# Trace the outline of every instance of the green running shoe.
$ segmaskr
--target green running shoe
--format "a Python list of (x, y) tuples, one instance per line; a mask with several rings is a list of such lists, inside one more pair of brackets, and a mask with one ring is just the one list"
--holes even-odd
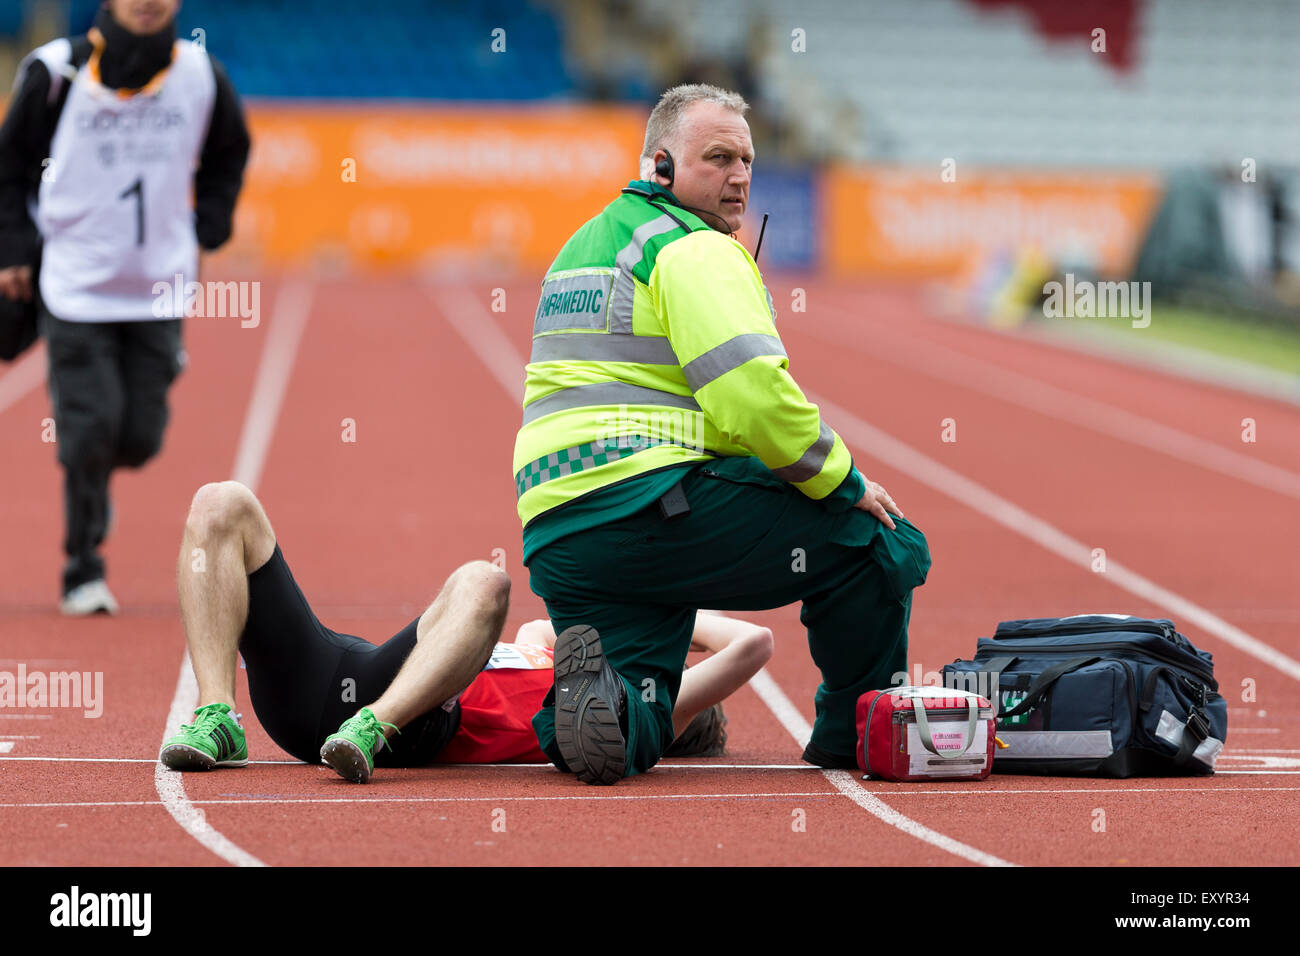
[(345, 721), (338, 732), (327, 738), (320, 752), (321, 760), (332, 768), (343, 778), (358, 783), (367, 783), (374, 770), (374, 757), (386, 743), (382, 728), (389, 727), (400, 733), (395, 725), (378, 720), (369, 708), (363, 707), (358, 714)]
[(195, 710), (196, 722), (192, 725), (182, 725), (179, 733), (164, 742), (159, 755), (160, 762), (172, 770), (210, 770), (217, 767), (243, 767), (249, 762), (244, 730), (234, 718), (232, 709), (226, 703), (212, 703)]

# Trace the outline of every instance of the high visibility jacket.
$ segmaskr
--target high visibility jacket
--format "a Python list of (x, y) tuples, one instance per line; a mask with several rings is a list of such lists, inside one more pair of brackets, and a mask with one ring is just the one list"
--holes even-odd
[(604, 211), (581, 227), (564, 246), (545, 277), (535, 319), (523, 401), (523, 423), (517, 435), (513, 458), (519, 515), (523, 525), (593, 491), (661, 469), (722, 456), (756, 456), (778, 476), (815, 500), (835, 492), (853, 470), (850, 452), (791, 378), (768, 294), (754, 260), (738, 241), (711, 229), (656, 184), (634, 180)]

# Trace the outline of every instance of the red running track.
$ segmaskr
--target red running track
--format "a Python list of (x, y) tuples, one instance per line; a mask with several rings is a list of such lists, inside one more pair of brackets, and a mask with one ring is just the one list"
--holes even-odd
[[(176, 387), (165, 452), (144, 471), (114, 478), (118, 524), (107, 550), (111, 581), (126, 612), (114, 620), (64, 621), (55, 612), (62, 510), (53, 446), (40, 441), (49, 401), (35, 389), (0, 410), (6, 493), (0, 497), (0, 667), (103, 672), (103, 716), (62, 709), (0, 713), (0, 864), (721, 864), (969, 864), (1202, 865), (1295, 863), (1300, 837), (1300, 685), (1293, 671), (1174, 614), (1186, 634), (1213, 654), (1230, 711), (1229, 742), (1214, 778), (1115, 781), (998, 776), (977, 785), (889, 785), (797, 766), (799, 725), (811, 719), (816, 676), (793, 608), (751, 615), (778, 635), (770, 685), (744, 689), (729, 702), (730, 754), (713, 761), (676, 761), (613, 788), (589, 788), (546, 767), (438, 768), (381, 772), (368, 787), (349, 785), (327, 770), (288, 762), (248, 713), (250, 767), (155, 781), (154, 760), (178, 686), (183, 646), (173, 587), (180, 526), (195, 488), (232, 475), (263, 350), (302, 284), (284, 281), (263, 288), (268, 314), (256, 329), (231, 320), (190, 320), (186, 335), (192, 364)], [(912, 661), (923, 673), (973, 651), (975, 639), (1006, 618), (1109, 610), (1168, 616), (1171, 609), (1029, 538), (989, 502), (1010, 503), (1076, 542), (1247, 634), (1293, 663), (1300, 655), (1300, 561), (1292, 544), (1300, 533), (1300, 409), (938, 320), (915, 289), (846, 286), (792, 277), (771, 282), (794, 375), (811, 394), (847, 417), (828, 419), (848, 439), (860, 469), (885, 484), (929, 537), (935, 565), (912, 613)], [(514, 587), (507, 632), (544, 612), (521, 565), (509, 465), (536, 288), (532, 280), (506, 284), (506, 312), (489, 312), (493, 282), (429, 288), (412, 279), (310, 281), (311, 303), (256, 487), (299, 582), (326, 624), (380, 641), (420, 611), (455, 565), (503, 549)], [(1244, 417), (1256, 419), (1258, 442), (1239, 441)], [(792, 288), (805, 289), (808, 311), (790, 312)], [(956, 420), (957, 442), (940, 440), (944, 418)], [(1197, 821), (1197, 840), (1181, 840), (1189, 814)], [(573, 840), (572, 814), (581, 813), (583, 840)], [(355, 422), (355, 443), (342, 441), (346, 418)]]

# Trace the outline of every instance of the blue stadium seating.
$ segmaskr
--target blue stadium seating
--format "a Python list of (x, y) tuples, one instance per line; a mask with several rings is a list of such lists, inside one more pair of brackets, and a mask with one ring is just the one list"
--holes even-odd
[[(179, 16), (178, 34), (185, 39), (201, 28), (207, 48), (221, 61), (243, 96), (369, 99), (532, 100), (565, 97), (575, 89), (565, 62), (560, 24), (549, 13), (522, 0), (385, 0), (367, 5), (348, 0), (185, 0)], [(70, 0), (71, 30), (84, 31), (92, 21), (100, 0)], [(505, 30), (506, 52), (491, 53), (492, 32), (497, 26)]]

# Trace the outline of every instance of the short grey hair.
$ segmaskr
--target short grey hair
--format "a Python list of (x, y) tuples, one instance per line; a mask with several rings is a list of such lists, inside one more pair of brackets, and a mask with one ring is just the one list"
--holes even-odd
[(650, 114), (647, 124), (640, 164), (641, 178), (648, 180), (654, 171), (653, 157), (656, 150), (663, 148), (665, 143), (674, 139), (680, 129), (686, 112), (692, 104), (703, 101), (713, 102), (744, 116), (750, 106), (740, 94), (707, 84), (684, 84), (673, 87), (664, 93)]

